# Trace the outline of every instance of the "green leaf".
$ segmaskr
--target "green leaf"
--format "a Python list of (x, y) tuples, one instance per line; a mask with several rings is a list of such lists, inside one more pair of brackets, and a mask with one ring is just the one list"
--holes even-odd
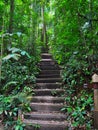
[(3, 109), (1, 107), (0, 110), (0, 116), (3, 112)]
[(20, 130), (20, 125), (16, 125), (18, 126), (15, 126), (15, 130)]
[(18, 83), (15, 81), (11, 81), (7, 83), (4, 87), (4, 89), (5, 89), (12, 85), (16, 85)]
[(76, 127), (80, 124), (78, 122), (74, 122), (73, 124), (72, 122), (72, 126)]
[(4, 61), (7, 61), (11, 59), (11, 58), (17, 60), (18, 61), (21, 56), (20, 54), (10, 54), (3, 58)]
[(21, 125), (19, 130), (23, 130), (23, 127)]
[(66, 109), (64, 106), (61, 110), (61, 111), (65, 111)]
[(21, 51), (21, 55), (24, 55), (22, 56), (26, 55), (26, 52), (25, 51)]
[(70, 113), (74, 110), (70, 107), (67, 108), (68, 113)]
[(12, 52), (13, 53), (14, 53), (22, 51), (18, 48), (13, 47), (8, 49), (8, 50)]
[(18, 37), (19, 37), (23, 34), (21, 32), (17, 32)]
[(4, 111), (5, 115), (7, 115), (9, 113), (6, 111)]

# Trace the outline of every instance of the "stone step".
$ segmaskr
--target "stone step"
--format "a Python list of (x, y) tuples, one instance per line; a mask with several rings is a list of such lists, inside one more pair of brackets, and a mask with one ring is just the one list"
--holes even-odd
[(52, 55), (47, 53), (42, 53), (41, 55), (42, 59), (51, 59), (52, 57)]
[(62, 130), (67, 130), (68, 126), (68, 122), (64, 120), (66, 120), (67, 115), (62, 112), (61, 111), (61, 110), (65, 104), (66, 106), (65, 100), (64, 102), (64, 97), (60, 97), (62, 96), (60, 95), (64, 93), (64, 91), (65, 90), (61, 89), (62, 85), (61, 83), (62, 79), (60, 77), (61, 68), (59, 66), (52, 58), (52, 55), (47, 53), (42, 53), (41, 58), (42, 56), (42, 59), (38, 65), (41, 71), (40, 72), (38, 77), (37, 75), (36, 84), (36, 85), (33, 91), (35, 94), (36, 95), (32, 97), (32, 96), (30, 97), (31, 101), (30, 105), (31, 107), (31, 112), (29, 113), (25, 113), (24, 116), (24, 122), (26, 125), (25, 130)]
[(57, 63), (55, 63), (55, 61), (51, 59), (42, 59), (39, 64), (40, 65), (46, 65), (44, 66), (49, 65), (57, 65)]
[(39, 120), (43, 120), (52, 121), (50, 120), (59, 121), (64, 121), (66, 119), (66, 115), (61, 113), (51, 113), (37, 112), (30, 112), (32, 113), (28, 113), (24, 114), (24, 118), (27, 119)]
[(39, 102), (46, 103), (44, 102), (49, 103), (64, 103), (64, 98), (63, 97), (59, 97), (49, 96), (33, 96), (32, 98), (32, 102), (36, 102), (37, 103)]
[(60, 70), (42, 70), (44, 71), (40, 71), (39, 76), (41, 74), (45, 75), (56, 74), (60, 74)]
[(61, 68), (59, 66), (55, 65), (40, 65), (38, 66), (41, 70), (45, 70), (43, 69), (48, 70), (60, 70)]
[(56, 64), (48, 64), (44, 65), (39, 62), (38, 65), (40, 67), (54, 67), (63, 68), (57, 64), (54, 60), (50, 59), (48, 60), (46, 60), (42, 59), (41, 62), (47, 62), (45, 61), (49, 62), (49, 60), (50, 60), (50, 63), (52, 61)]
[(57, 95), (60, 96), (64, 93), (64, 90), (62, 89), (51, 89), (53, 90), (49, 89), (34, 89), (33, 92), (34, 92), (36, 96), (54, 96), (52, 95), (57, 96)]
[(61, 88), (62, 84), (60, 83), (36, 83), (36, 87), (34, 88), (39, 89), (52, 89)]
[(36, 82), (39, 83), (52, 83), (61, 82), (63, 80), (60, 78), (37, 78)]
[[(68, 127), (68, 122), (67, 121), (42, 121), (42, 120), (27, 120), (26, 119), (24, 121), (25, 124), (27, 124), (26, 129), (25, 130), (35, 130), (36, 129), (35, 127), (37, 127), (37, 125), (41, 128), (38, 128), (38, 130), (67, 130)], [(36, 126), (34, 127), (34, 126)]]
[(47, 75), (43, 74), (45, 75), (41, 74), (36, 77), (38, 78), (60, 78), (61, 77), (60, 74), (49, 74)]
[(62, 70), (58, 67), (50, 66), (52, 67), (47, 66), (43, 67), (43, 66), (38, 67), (41, 69), (39, 70)]
[(56, 104), (52, 103), (33, 103), (33, 102), (29, 105), (31, 106), (31, 110), (34, 112), (37, 112), (35, 111), (40, 112), (60, 112), (62, 108), (64, 105), (63, 103), (54, 103)]
[(41, 59), (40, 62), (48, 62), (55, 61), (53, 59)]

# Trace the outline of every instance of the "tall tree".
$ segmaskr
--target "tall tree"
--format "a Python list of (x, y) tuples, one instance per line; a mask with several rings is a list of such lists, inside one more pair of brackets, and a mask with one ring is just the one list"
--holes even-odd
[[(13, 33), (13, 29), (14, 17), (14, 0), (10, 0), (10, 11), (9, 16), (10, 14), (9, 19), (9, 27), (8, 31), (11, 35)], [(12, 38), (10, 38), (8, 46), (9, 47), (13, 46), (12, 45)]]
[[(47, 30), (47, 26), (48, 26), (46, 21), (47, 21), (45, 16), (48, 9), (48, 4), (50, 0), (45, 0), (47, 1), (43, 0), (41, 2), (41, 12), (42, 26), (42, 31), (41, 40), (44, 44), (45, 48), (48, 49), (48, 41)], [(49, 12), (48, 11), (48, 13), (49, 13)]]
[(14, 19), (13, 21), (14, 11), (14, 0), (10, 0), (10, 11), (9, 24), (9, 33), (12, 33), (13, 31), (13, 25)]
[(45, 13), (45, 5), (43, 3), (41, 7), (42, 20), (42, 25), (43, 23), (42, 30), (42, 41), (45, 45), (46, 49), (47, 47), (47, 34), (46, 29), (45, 16), (44, 17)]

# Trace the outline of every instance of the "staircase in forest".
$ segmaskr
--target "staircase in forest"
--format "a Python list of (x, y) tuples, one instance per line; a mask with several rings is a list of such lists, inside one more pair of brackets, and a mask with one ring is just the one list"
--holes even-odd
[(36, 87), (34, 91), (35, 93), (35, 97), (34, 95), (31, 104), (31, 106), (32, 112), (28, 113), (27, 112), (24, 116), (24, 121), (27, 125), (25, 129), (28, 130), (67, 130), (68, 125), (66, 119), (66, 114), (65, 114), (61, 112), (61, 108), (62, 108), (64, 104), (64, 100), (62, 96), (60, 95), (63, 93), (63, 89), (61, 87), (61, 80), (62, 82), (60, 75), (60, 69), (56, 62), (53, 60), (51, 54), (46, 53), (42, 53), (42, 59), (39, 64), (41, 70), (39, 75), (37, 78), (36, 83)]

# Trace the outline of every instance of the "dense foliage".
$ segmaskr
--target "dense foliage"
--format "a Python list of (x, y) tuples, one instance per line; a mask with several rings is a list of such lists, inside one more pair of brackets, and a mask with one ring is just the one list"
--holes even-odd
[[(25, 51), (23, 51), (17, 48), (12, 48), (10, 49), (11, 53), (4, 57), (3, 56), (2, 64), (1, 79), (1, 83), (2, 85), (0, 89), (0, 94), (1, 92), (0, 99), (0, 103), (1, 101), (0, 108), (0, 114), (3, 114), (3, 118), (2, 120), (6, 123), (5, 127), (8, 128), (13, 126), (13, 127), (17, 128), (19, 124), (18, 123), (20, 119), (18, 117), (17, 119), (18, 113), (18, 111), (22, 110), (23, 112), (26, 111), (30, 111), (29, 101), (30, 103), (29, 97), (32, 96), (33, 92), (33, 89), (35, 81), (36, 80), (35, 75), (37, 74), (38, 70), (37, 70), (35, 57), (31, 56)], [(21, 128), (23, 124), (21, 122), (20, 128)], [(32, 87), (28, 86), (31, 84), (32, 84)]]
[[(93, 92), (89, 85), (91, 82), (91, 77), (94, 73), (98, 73), (98, 56), (97, 52), (98, 48), (97, 46), (98, 42), (98, 25), (97, 27), (98, 19), (98, 15), (97, 11), (98, 7), (98, 2), (95, 0), (47, 0), (0, 0), (0, 46), (1, 50), (0, 70), (0, 100), (1, 104), (0, 109), (0, 114), (3, 115), (3, 119), (6, 128), (10, 126), (17, 130), (22, 130), (24, 126), (21, 121), (18, 117), (18, 112), (21, 108), (23, 112), (25, 110), (30, 110), (28, 99), (26, 97), (30, 96), (32, 92), (32, 87), (29, 87), (29, 84), (34, 84), (36, 79), (35, 76), (38, 72), (38, 68), (36, 66), (40, 58), (41, 46), (48, 47), (55, 58), (62, 67), (63, 68), (62, 72), (63, 84), (67, 97), (65, 98), (67, 105), (62, 108), (62, 111), (67, 111), (69, 114), (68, 119), (73, 129), (78, 129), (80, 128), (90, 130), (92, 126), (93, 96)], [(83, 87), (88, 84), (88, 89)]]
[[(52, 34), (49, 45), (50, 45), (52, 49), (51, 49), (54, 56), (58, 61), (58, 63), (62, 65), (63, 66), (63, 70), (62, 74), (64, 83), (64, 87), (66, 91), (68, 97), (66, 99), (67, 104), (68, 104), (67, 108), (63, 108), (62, 110), (67, 110), (70, 116), (69, 115), (69, 120), (72, 126), (78, 129), (81, 127), (86, 129), (91, 129), (92, 121), (93, 121), (92, 117), (91, 112), (93, 109), (93, 92), (91, 88), (91, 85), (89, 85), (91, 82), (91, 78), (93, 74), (93, 73), (97, 73), (98, 69), (97, 65), (98, 61), (98, 55), (97, 51), (98, 37), (97, 38), (98, 32), (98, 25), (97, 27), (98, 20), (98, 16), (97, 12), (98, 4), (96, 0), (92, 1), (92, 0), (75, 1), (69, 0), (71, 1), (65, 0), (56, 0), (58, 1), (54, 1), (53, 7), (55, 7), (54, 12), (53, 22), (54, 30)], [(86, 88), (84, 87), (88, 87), (88, 89)]]
[(10, 128), (8, 129), (22, 130), (25, 125), (23, 124), (21, 119), (19, 116), (19, 111), (30, 111), (30, 107), (29, 105), (30, 101), (30, 97), (33, 93), (33, 89), (36, 78), (35, 75), (38, 73), (37, 64), (40, 58), (40, 47), (39, 42), (40, 44), (39, 38), (42, 36), (38, 36), (40, 29), (38, 31), (38, 25), (39, 25), (38, 20), (38, 16), (35, 5), (33, 9), (33, 4), (37, 4), (33, 1), (26, 1), (16, 0), (2, 1), (4, 0), (0, 1), (0, 18), (1, 16), (0, 25), (0, 31), (1, 29), (0, 38), (1, 55), (0, 66), (0, 114), (0, 118), (2, 121), (6, 129)]

